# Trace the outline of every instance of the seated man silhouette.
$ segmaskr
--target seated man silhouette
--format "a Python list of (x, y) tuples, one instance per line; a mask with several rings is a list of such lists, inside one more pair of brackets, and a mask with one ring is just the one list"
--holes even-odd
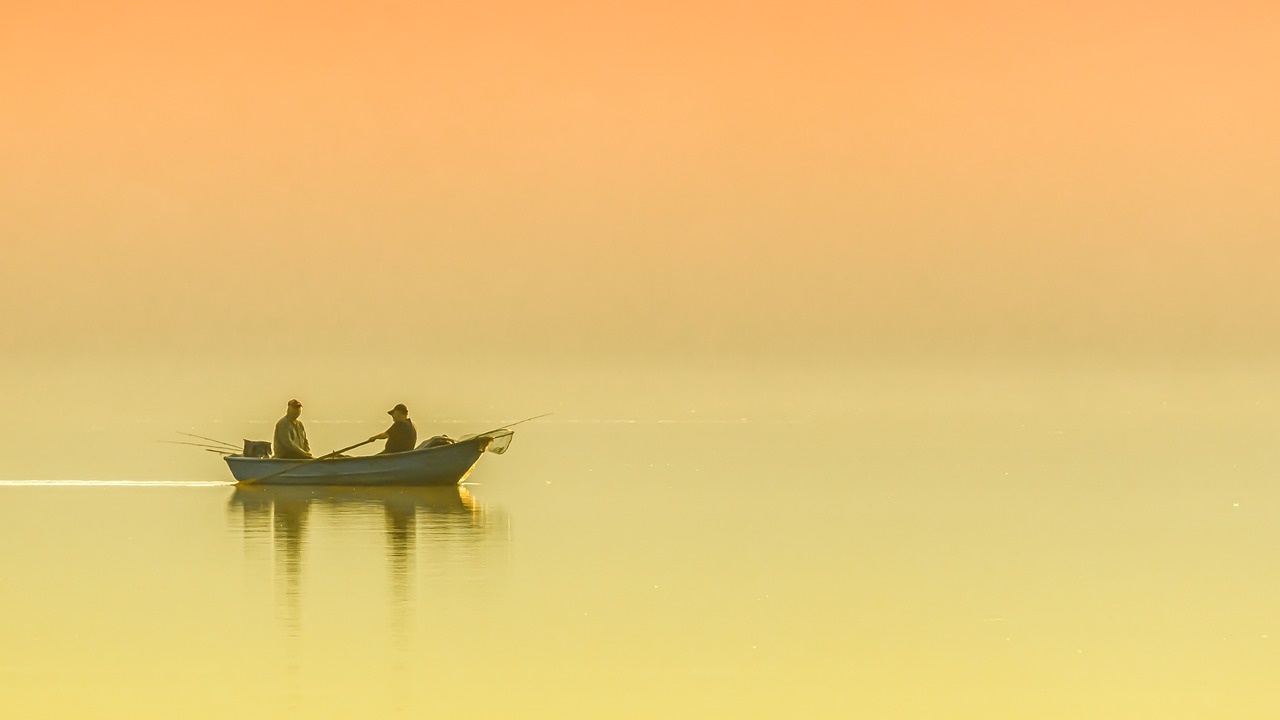
[(383, 450), (378, 454), (385, 454), (402, 452), (413, 450), (416, 444), (417, 434), (416, 428), (408, 416), (407, 407), (403, 404), (398, 404), (387, 413), (392, 416), (393, 424), (385, 431), (369, 438), (370, 441), (385, 439), (386, 443)]
[(303, 405), (296, 399), (291, 399), (288, 403), (286, 415), (277, 422), (275, 428), (273, 442), (275, 457), (287, 459), (309, 459), (313, 457), (310, 451), (305, 429), (299, 418)]

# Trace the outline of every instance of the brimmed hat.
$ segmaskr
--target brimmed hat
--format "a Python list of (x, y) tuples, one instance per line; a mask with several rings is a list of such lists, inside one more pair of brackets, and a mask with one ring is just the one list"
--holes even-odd
[(295, 398), (289, 400), (288, 403), (289, 406), (293, 406), (302, 407), (302, 403)]
[(407, 407), (402, 403), (393, 406), (392, 410), (387, 411), (387, 414), (392, 414), (397, 411), (401, 412), (407, 415), (408, 411)]

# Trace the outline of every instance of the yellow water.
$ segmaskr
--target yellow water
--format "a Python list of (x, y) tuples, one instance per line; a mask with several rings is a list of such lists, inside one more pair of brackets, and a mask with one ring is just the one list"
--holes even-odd
[[(214, 456), (169, 454), (182, 477), (98, 484), (82, 474), (59, 483), (10, 478), (0, 488), (0, 703), (7, 718), (512, 717), (1263, 718), (1280, 712), (1274, 679), (1280, 667), (1280, 529), (1272, 435), (1276, 413), (1266, 387), (1243, 380), (1159, 384), (1133, 376), (1130, 382), (1083, 383), (1056, 394), (973, 392), (944, 397), (922, 384), (916, 397), (765, 418), (552, 418), (522, 427), (507, 455), (485, 457), (462, 491), (234, 490)], [(129, 464), (114, 458), (112, 477)]]

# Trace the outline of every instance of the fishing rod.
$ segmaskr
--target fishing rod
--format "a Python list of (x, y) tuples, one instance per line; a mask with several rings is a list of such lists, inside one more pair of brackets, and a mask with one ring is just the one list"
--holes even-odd
[(224, 441), (180, 431), (175, 431), (179, 434), (199, 439), (208, 441), (232, 448), (240, 449), (238, 445)]
[(462, 438), (463, 440), (470, 439), (496, 432), (527, 422), (545, 417), (554, 413), (549, 412), (539, 415), (521, 420), (484, 432), (471, 435)]
[(181, 441), (159, 440), (157, 442), (169, 444), (176, 444), (197, 447), (214, 450), (223, 451), (230, 453), (237, 452), (238, 450), (234, 451), (218, 446), (199, 443), (194, 443)]

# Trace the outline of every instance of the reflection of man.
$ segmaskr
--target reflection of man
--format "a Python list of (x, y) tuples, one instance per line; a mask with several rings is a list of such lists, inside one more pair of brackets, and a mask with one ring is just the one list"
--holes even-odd
[(370, 441), (381, 439), (387, 439), (384, 449), (380, 454), (403, 452), (413, 450), (416, 444), (417, 433), (414, 424), (408, 417), (407, 407), (403, 404), (398, 404), (387, 413), (392, 416), (393, 423), (386, 431), (371, 437)]
[(312, 458), (304, 426), (299, 419), (303, 405), (296, 399), (291, 399), (288, 403), (286, 415), (276, 423), (273, 442), (275, 457), (287, 459), (308, 459)]

